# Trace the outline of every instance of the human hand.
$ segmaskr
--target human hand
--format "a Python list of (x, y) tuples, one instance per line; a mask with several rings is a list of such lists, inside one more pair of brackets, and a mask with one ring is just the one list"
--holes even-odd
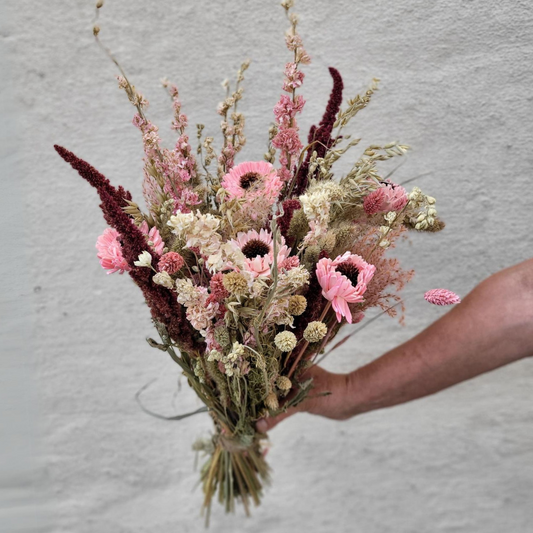
[(263, 418), (256, 422), (256, 426), (257, 430), (262, 433), (266, 433), (284, 419), (298, 412), (306, 412), (337, 420), (344, 420), (352, 416), (348, 399), (351, 395), (349, 393), (349, 374), (337, 374), (329, 372), (318, 366), (312, 366), (301, 375), (299, 379), (302, 381), (312, 378), (313, 382), (312, 388), (309, 393), (308, 397), (295, 407), (291, 407), (285, 412), (273, 417)]

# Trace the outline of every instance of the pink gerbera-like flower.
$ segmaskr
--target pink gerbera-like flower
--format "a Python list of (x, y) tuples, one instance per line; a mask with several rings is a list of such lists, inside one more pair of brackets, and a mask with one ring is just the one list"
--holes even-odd
[(348, 322), (352, 324), (352, 315), (347, 303), (358, 303), (363, 301), (363, 295), (366, 291), (367, 287), (375, 272), (375, 266), (368, 263), (358, 255), (347, 252), (333, 260), (325, 258), (318, 261), (316, 271), (317, 277), (322, 289), (322, 295), (331, 302), (339, 323), (344, 315)]
[[(252, 273), (254, 277), (263, 276), (268, 276), (274, 259), (272, 233), (262, 228), (259, 232), (252, 230), (245, 233), (243, 232), (238, 233), (237, 239), (230, 241), (238, 246), (246, 258), (245, 263), (246, 269)], [(285, 244), (285, 239), (281, 236), (281, 245), (278, 250), (277, 259), (277, 264), (281, 266), (289, 256), (290, 250)]]
[(120, 234), (114, 229), (110, 228), (106, 228), (101, 236), (97, 239), (96, 246), (98, 251), (97, 255), (103, 268), (108, 270), (107, 274), (118, 272), (122, 274), (126, 271), (131, 271), (130, 267), (124, 258), (122, 252), (122, 247), (120, 243)]
[(462, 302), (459, 296), (453, 292), (446, 289), (434, 289), (426, 292), (424, 296), (425, 300), (435, 305), (440, 305), (440, 306), (456, 304)]
[(264, 161), (260, 162), (244, 162), (232, 168), (229, 173), (224, 176), (221, 185), (229, 194), (229, 199), (238, 198), (252, 198), (260, 196), (267, 199), (271, 205), (276, 201), (283, 184), (277, 173), (275, 168), (269, 162)]

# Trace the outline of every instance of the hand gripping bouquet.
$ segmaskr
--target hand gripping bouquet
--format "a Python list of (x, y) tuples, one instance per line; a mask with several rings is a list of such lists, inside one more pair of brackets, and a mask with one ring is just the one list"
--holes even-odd
[(334, 85), (323, 117), (302, 142), (297, 120), (306, 103), (300, 91), (305, 76), (301, 68), (310, 61), (297, 30), (297, 17), (291, 12), (292, 0), (282, 2), (291, 25), (285, 39), (292, 58), (285, 66), (283, 92), (274, 108), (275, 123), (270, 127), (268, 149), (261, 161), (236, 162), (236, 157), (244, 145), (244, 116), (237, 108), (243, 94), (242, 83), (248, 63), (242, 65), (233, 89), (226, 83), (227, 94), (217, 111), (221, 117), (222, 147), (217, 151), (213, 137), (204, 136), (203, 125), (196, 126), (197, 149), (192, 148), (176, 85), (164, 81), (174, 108), (172, 127), (179, 136), (173, 149), (163, 147), (156, 126), (146, 117), (148, 103), (123, 74), (117, 81), (137, 110), (132, 123), (141, 131), (145, 155), (143, 191), (147, 209), (143, 212), (128, 191), (114, 186), (97, 170), (62, 147), (54, 146), (61, 157), (97, 190), (108, 227), (97, 240), (98, 258), (108, 273), (127, 272), (142, 291), (161, 341), (148, 340), (153, 347), (166, 351), (182, 371), (214, 421), (214, 436), (200, 447), (209, 455), (200, 473), (208, 511), (214, 496), (231, 512), (240, 499), (247, 513), (251, 502), (259, 504), (263, 484), (270, 478), (263, 445), (266, 436), (254, 430), (257, 419), (275, 415), (305, 399), (314, 384), (301, 376), (345, 324), (361, 322), (368, 308), (377, 307), (394, 317), (399, 291), (413, 274), (401, 269), (396, 259), (386, 257), (386, 252), (407, 229), (435, 232), (444, 226), (436, 216), (435, 201), (415, 187), (411, 193), (378, 172), (378, 162), (403, 155), (409, 147), (396, 142), (366, 148), (345, 175), (335, 176), (332, 165), (360, 142), (344, 131), (356, 114), (367, 106), (377, 86), (377, 79), (363, 95), (342, 103), (343, 81), (337, 69), (329, 68)]

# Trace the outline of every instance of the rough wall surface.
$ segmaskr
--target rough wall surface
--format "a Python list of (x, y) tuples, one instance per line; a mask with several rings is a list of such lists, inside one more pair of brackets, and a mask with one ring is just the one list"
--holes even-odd
[[(171, 361), (143, 341), (153, 331), (142, 297), (126, 276), (105, 276), (95, 257), (94, 242), (105, 227), (95, 193), (52, 150), (54, 142), (66, 146), (141, 199), (142, 148), (138, 132), (131, 124), (132, 109), (114, 81), (116, 69), (92, 40), (93, 1), (20, 0), (4, 5), (1, 39), (11, 78), (11, 110), (19, 111), (2, 168), (3, 239), (21, 250), (10, 257), (19, 275), (4, 274), (2, 343), (11, 373), (2, 372), (2, 387), (30, 403), (16, 422), (11, 416), (1, 439), (15, 461), (30, 460), (42, 500), (18, 499), (16, 512), (9, 514), (8, 504), (0, 516), (7, 531), (39, 531), (63, 533), (203, 531), (192, 441), (209, 433), (210, 421), (204, 414), (177, 423), (161, 422), (142, 413), (132, 398), (140, 386), (157, 377), (144, 396), (149, 408), (168, 414), (195, 409), (199, 404)], [(336, 371), (350, 371), (416, 334), (444, 312), (423, 302), (423, 292), (442, 285), (463, 295), (490, 274), (532, 256), (530, 221), (533, 130), (533, 8), (527, 0), (371, 1), (301, 0), (297, 6), (305, 45), (313, 59), (302, 92), (308, 101), (301, 124), (303, 132), (321, 115), (331, 87), (326, 67), (335, 66), (343, 74), (347, 96), (361, 92), (375, 75), (383, 86), (351, 128), (367, 144), (400, 139), (415, 148), (396, 175), (402, 180), (421, 175), (418, 184), (436, 199), (447, 230), (437, 235), (414, 235), (394, 252), (418, 274), (404, 293), (407, 311), (405, 328), (390, 319), (379, 319), (331, 356), (325, 366)], [(380, 533), (531, 531), (533, 479), (533, 361), (528, 359), (428, 398), (339, 423), (300, 414), (271, 432), (274, 482), (250, 520), (214, 509), (211, 527), (218, 532), (322, 531)], [(234, 74), (243, 58), (251, 58), (241, 110), (246, 112), (248, 143), (240, 160), (261, 158), (288, 54), (282, 41), (286, 22), (277, 1), (109, 0), (101, 14), (102, 37), (151, 104), (150, 116), (171, 143), (169, 102), (158, 82), (164, 75), (177, 83), (191, 124), (201, 122), (216, 135), (218, 118), (214, 110), (223, 93), (219, 81)], [(39, 439), (26, 429), (32, 417), (37, 420)], [(4, 476), (6, 495), (19, 481)], [(33, 438), (31, 451), (23, 447)]]

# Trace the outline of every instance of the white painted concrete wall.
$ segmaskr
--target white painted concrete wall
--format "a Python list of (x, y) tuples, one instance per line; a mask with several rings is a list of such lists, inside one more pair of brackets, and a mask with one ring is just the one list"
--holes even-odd
[[(176, 423), (163, 422), (143, 415), (132, 398), (140, 386), (157, 377), (144, 399), (151, 408), (170, 415), (199, 405), (170, 360), (143, 342), (153, 331), (141, 295), (126, 276), (105, 276), (95, 256), (94, 242), (105, 226), (95, 192), (54, 153), (52, 143), (63, 144), (141, 199), (142, 150), (138, 133), (131, 124), (132, 109), (113, 81), (116, 70), (92, 40), (93, 1), (20, 0), (4, 5), (1, 40), (10, 71), (4, 69), (2, 93), (5, 112), (18, 111), (16, 122), (3, 119), (2, 214), (3, 262), (2, 376), (3, 432), (6, 472), (14, 466), (19, 475), (2, 476), (6, 496), (20, 485), (24, 498), (4, 500), (3, 530), (73, 533), (200, 531), (201, 490), (192, 491), (197, 477), (191, 443), (211, 429), (207, 415)], [(301, 32), (312, 59), (302, 92), (308, 100), (302, 130), (320, 118), (331, 87), (326, 67), (335, 66), (343, 74), (347, 97), (364, 89), (374, 75), (382, 79), (382, 89), (352, 128), (367, 144), (400, 139), (415, 148), (396, 176), (402, 179), (428, 173), (418, 184), (435, 197), (448, 228), (438, 236), (415, 235), (397, 251), (405, 266), (418, 272), (405, 294), (408, 310), (406, 328), (388, 319), (379, 320), (329, 359), (326, 367), (339, 371), (354, 369), (415, 334), (443, 313), (421, 300), (426, 289), (444, 286), (464, 295), (489, 274), (530, 257), (533, 151), (533, 8), (527, 0), (369, 1), (300, 1)], [(533, 361), (526, 360), (423, 400), (338, 424), (301, 414), (273, 430), (270, 456), (275, 481), (251, 520), (213, 512), (213, 531), (402, 533), (443, 532), (524, 533), (531, 531), (533, 479)], [(178, 83), (190, 123), (202, 122), (215, 134), (218, 121), (214, 108), (222, 96), (220, 81), (235, 72), (243, 58), (252, 58), (242, 108), (247, 114), (248, 143), (242, 159), (261, 158), (287, 55), (282, 37), (286, 22), (277, 1), (108, 0), (101, 16), (102, 37), (152, 104), (150, 114), (170, 143), (170, 106), (158, 80), (165, 75)], [(38, 501), (26, 486), (29, 478), (37, 479)], [(22, 524), (30, 516), (36, 525)]]

